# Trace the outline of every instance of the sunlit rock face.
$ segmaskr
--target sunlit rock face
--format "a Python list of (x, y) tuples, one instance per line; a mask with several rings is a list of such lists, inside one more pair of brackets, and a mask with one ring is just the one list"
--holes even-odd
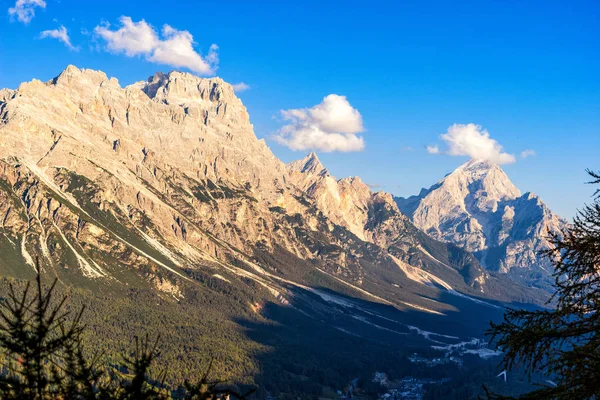
[(406, 217), (401, 213), (390, 194), (383, 192), (374, 193), (359, 177), (337, 179), (331, 176), (314, 153), (311, 153), (304, 158), (287, 165), (291, 181), (304, 192), (331, 221), (346, 228), (362, 240), (377, 244), (384, 247), (400, 239), (406, 233), (406, 223), (412, 226)]
[[(125, 88), (102, 72), (69, 67), (47, 83), (36, 80), (21, 84), (16, 90), (0, 89), (0, 252), (0, 272), (22, 276), (24, 271), (31, 273), (37, 256), (42, 268), (70, 284), (150, 285), (174, 298), (182, 297), (197, 270), (243, 285), (254, 282), (284, 304), (290, 300), (289, 285), (340, 279), (362, 295), (375, 296), (404, 309), (430, 310), (447, 309), (449, 305), (428, 300), (439, 297), (440, 291), (461, 292), (497, 299), (529, 298), (521, 286), (506, 292), (506, 282), (483, 269), (473, 255), (450, 244), (438, 242), (417, 229), (389, 193), (375, 193), (358, 177), (335, 179), (313, 154), (286, 165), (255, 135), (246, 109), (229, 84), (218, 78), (204, 79), (182, 72), (160, 73)], [(498, 201), (482, 198), (478, 206), (487, 211), (504, 205), (508, 182), (487, 188)], [(509, 237), (523, 218), (516, 204), (507, 208), (505, 226), (497, 236)], [(485, 249), (475, 238), (471, 250)], [(534, 198), (524, 198), (523, 204), (536, 203)], [(516, 258), (523, 256), (517, 247), (513, 253)]]
[[(16, 90), (2, 90), (0, 98), (0, 160), (7, 191), (3, 195), (16, 201), (15, 205), (5, 202), (6, 220), (21, 217), (22, 221), (5, 227), (13, 230), (23, 254), (34, 253), (48, 242), (47, 234), (61, 236), (57, 244), (65, 254), (72, 253), (74, 267), (79, 267), (89, 275), (99, 276), (109, 262), (92, 260), (81, 241), (109, 254), (112, 238), (125, 247), (136, 247), (136, 256), (122, 262), (133, 265), (136, 257), (145, 258), (157, 252), (174, 264), (182, 265), (202, 260), (224, 257), (223, 242), (247, 251), (259, 241), (267, 247), (290, 240), (288, 231), (273, 232), (275, 224), (268, 207), (277, 202), (285, 202), (291, 210), (307, 209), (296, 200), (297, 189), (285, 185), (287, 172), (284, 164), (274, 156), (263, 141), (256, 138), (246, 110), (229, 84), (218, 78), (204, 79), (185, 73), (157, 74), (147, 80), (122, 88), (116, 79), (107, 77), (103, 72), (69, 67), (49, 82), (34, 80), (23, 84)], [(127, 240), (124, 231), (133, 232), (144, 248), (151, 247), (154, 251), (145, 251)], [(113, 223), (121, 225), (122, 235), (110, 228)], [(306, 256), (306, 249), (292, 248), (300, 256)]]
[(498, 165), (486, 161), (470, 160), (445, 177), (429, 189), (423, 189), (419, 195), (406, 198), (396, 198), (396, 202), (401, 210), (410, 217), (414, 224), (436, 239), (454, 243), (477, 255), (482, 265), (488, 269), (502, 272), (528, 276), (532, 282), (539, 278), (547, 278), (552, 271), (550, 261), (538, 253), (548, 247), (547, 232), (559, 232), (566, 226), (566, 221), (553, 213), (541, 200), (537, 195), (530, 193), (521, 194)]

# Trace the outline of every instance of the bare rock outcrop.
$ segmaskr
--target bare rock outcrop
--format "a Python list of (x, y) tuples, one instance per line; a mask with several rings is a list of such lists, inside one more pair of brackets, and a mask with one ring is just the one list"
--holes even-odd
[[(279, 300), (292, 278), (304, 284), (316, 274), (324, 274), (364, 290), (375, 288), (400, 307), (419, 308), (405, 299), (433, 298), (437, 290), (455, 290), (507, 299), (506, 291), (495, 292), (490, 277), (471, 255), (452, 246), (435, 241), (416, 228), (387, 193), (375, 193), (358, 177), (334, 179), (314, 154), (285, 166), (255, 134), (246, 109), (229, 84), (218, 78), (207, 79), (180, 72), (160, 73), (125, 88), (102, 72), (70, 66), (49, 82), (34, 80), (22, 84), (15, 90), (0, 90), (0, 247), (9, 262), (0, 262), (0, 271), (19, 264), (31, 273), (34, 253), (41, 255), (42, 268), (72, 283), (82, 276), (89, 280), (128, 285), (139, 277), (170, 296), (181, 297), (180, 285), (192, 281), (195, 271), (208, 269), (240, 276), (268, 289)], [(515, 205), (515, 218), (507, 219), (501, 235), (510, 235), (511, 224), (521, 220)], [(495, 208), (491, 202), (482, 201), (482, 208)], [(535, 204), (535, 199), (522, 199), (524, 204)], [(510, 248), (515, 257), (520, 257), (517, 248)], [(498, 186), (496, 193), (506, 192), (506, 188)], [(448, 307), (437, 302), (430, 307)]]
[(399, 208), (411, 218), (415, 225), (436, 239), (454, 243), (477, 255), (483, 266), (490, 270), (520, 275), (528, 283), (535, 283), (541, 275), (547, 279), (551, 273), (551, 262), (539, 254), (540, 250), (548, 249), (547, 232), (559, 232), (566, 226), (567, 222), (552, 212), (537, 195), (526, 193), (522, 195), (499, 166), (486, 161), (471, 160), (461, 166), (428, 189), (423, 189), (419, 195), (410, 197), (396, 199)]

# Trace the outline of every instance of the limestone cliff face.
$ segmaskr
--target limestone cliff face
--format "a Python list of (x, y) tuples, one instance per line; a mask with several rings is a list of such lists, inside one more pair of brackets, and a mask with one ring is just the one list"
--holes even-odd
[(322, 165), (316, 154), (311, 153), (303, 159), (290, 163), (287, 167), (290, 174), (290, 180), (313, 200), (320, 211), (324, 213), (332, 222), (346, 228), (362, 240), (377, 244), (385, 248), (398, 237), (399, 233), (406, 230), (405, 223), (410, 223), (406, 217), (400, 212), (392, 196), (384, 192), (375, 193), (358, 177), (354, 177), (339, 179), (334, 178)]
[[(358, 290), (374, 290), (397, 306), (419, 308), (412, 302), (435, 297), (436, 290), (455, 290), (509, 300), (505, 291), (494, 291), (498, 285), (471, 255), (425, 236), (401, 212), (389, 193), (373, 193), (358, 177), (335, 180), (313, 154), (298, 162), (285, 165), (255, 136), (247, 111), (229, 84), (218, 78), (203, 79), (184, 72), (160, 73), (125, 88), (102, 72), (69, 67), (48, 83), (34, 80), (14, 90), (0, 90), (0, 249), (5, 256), (0, 262), (0, 269), (20, 276), (33, 270), (34, 258), (39, 255), (42, 268), (63, 280), (130, 285), (139, 278), (172, 296), (180, 297), (180, 286), (192, 281), (199, 269), (243, 277), (269, 289), (278, 301), (285, 302), (286, 285), (305, 284), (321, 273), (339, 279)], [(433, 301), (427, 308), (447, 307)]]
[(345, 227), (362, 240), (366, 240), (365, 226), (367, 221), (368, 211), (372, 195), (368, 186), (358, 177), (347, 178), (338, 180), (331, 176), (318, 159), (316, 154), (312, 153), (303, 159), (289, 164), (288, 169), (291, 177), (291, 181), (312, 199), (314, 200), (318, 208), (334, 223)]
[(548, 248), (547, 231), (559, 232), (565, 227), (566, 221), (555, 215), (536, 195), (529, 193), (522, 195), (499, 166), (488, 162), (471, 160), (458, 168), (429, 189), (423, 189), (419, 195), (406, 198), (397, 198), (396, 201), (401, 210), (410, 216), (415, 225), (436, 239), (454, 243), (477, 255), (482, 264), (489, 269), (506, 273), (513, 269), (516, 274), (526, 271), (537, 271), (547, 276), (552, 263), (539, 255), (539, 251)]
[[(55, 158), (67, 148), (77, 146), (80, 150), (89, 152), (94, 157), (124, 162), (132, 169), (143, 162), (155, 165), (173, 164), (193, 177), (228, 180), (236, 184), (249, 182), (264, 189), (272, 189), (274, 180), (283, 176), (284, 166), (269, 150), (264, 142), (256, 139), (245, 108), (234, 94), (231, 86), (218, 78), (202, 79), (189, 74), (175, 72), (157, 75), (144, 82), (121, 88), (116, 80), (99, 71), (83, 70), (70, 66), (52, 81), (44, 83), (36, 80), (21, 85), (3, 110), (4, 119), (9, 120), (4, 127), (3, 153), (18, 154), (37, 163), (57, 140), (63, 141), (49, 155)], [(20, 140), (16, 137), (24, 129), (37, 132), (35, 139), (21, 135)]]
[(361, 240), (370, 243), (384, 250), (402, 268), (407, 264), (419, 268), (431, 268), (433, 264), (443, 268), (437, 273), (442, 273), (448, 267), (459, 270), (467, 284), (483, 293), (489, 274), (478, 266), (467, 270), (463, 268), (475, 260), (469, 253), (463, 261), (450, 261), (452, 249), (442, 248), (440, 253), (436, 242), (415, 227), (408, 217), (401, 212), (392, 195), (383, 191), (374, 192), (358, 177), (336, 179), (324, 168), (316, 155), (312, 153), (303, 159), (290, 163), (287, 167), (290, 173), (290, 181), (299, 187), (314, 204), (316, 208), (335, 224), (345, 228)]
[[(234, 94), (231, 86), (220, 79), (203, 79), (183, 73), (158, 74), (147, 81), (124, 88), (100, 71), (83, 70), (70, 66), (50, 82), (34, 81), (22, 84), (16, 91), (2, 91), (0, 159), (4, 160), (5, 176), (13, 176), (10, 195), (16, 198), (28, 197), (23, 224), (28, 233), (42, 228), (45, 220), (32, 221), (31, 211), (49, 208), (53, 198), (71, 205), (62, 209), (73, 218), (81, 212), (91, 213), (85, 206), (95, 206), (134, 232), (158, 252), (169, 253), (167, 258), (175, 260), (196, 259), (218, 256), (218, 240), (247, 251), (258, 242), (270, 247), (291, 240), (284, 231), (274, 232), (274, 218), (267, 218), (272, 203), (284, 201), (290, 209), (303, 208), (295, 197), (285, 192), (285, 167), (254, 134), (245, 108)], [(89, 221), (95, 232), (110, 231), (98, 221)], [(149, 232), (139, 229), (137, 217), (153, 226)], [(65, 239), (70, 241), (71, 227), (58, 224), (55, 229), (65, 230)], [(300, 257), (309, 251), (289, 246)], [(18, 212), (16, 208), (6, 209), (9, 217)]]

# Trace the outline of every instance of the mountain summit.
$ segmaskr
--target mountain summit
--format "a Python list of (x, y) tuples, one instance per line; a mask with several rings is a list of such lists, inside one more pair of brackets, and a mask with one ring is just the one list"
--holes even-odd
[(539, 251), (548, 248), (547, 232), (560, 232), (567, 222), (555, 215), (541, 200), (538, 196), (531, 193), (522, 194), (498, 165), (485, 161), (471, 159), (428, 189), (424, 189), (416, 196), (395, 199), (400, 209), (411, 218), (415, 225), (433, 237), (448, 242), (454, 243), (475, 254), (483, 265), (489, 270), (514, 274), (529, 283), (548, 280), (550, 272), (550, 262), (539, 255)]
[(297, 171), (310, 174), (322, 176), (330, 174), (327, 170), (322, 164), (317, 155), (313, 151), (307, 155), (307, 156), (300, 160), (295, 161), (288, 164), (287, 167), (289, 171)]
[[(24, 82), (17, 89), (0, 91), (0, 275), (21, 278), (34, 277), (37, 257), (45, 276), (60, 280), (60, 286), (78, 288), (71, 293), (90, 306), (90, 324), (98, 328), (95, 339), (105, 349), (115, 348), (117, 339), (131, 336), (134, 322), (144, 321), (144, 328), (178, 340), (179, 345), (166, 350), (174, 359), (185, 360), (186, 369), (201, 370), (201, 357), (194, 350), (209, 342), (236, 360), (232, 368), (240, 376), (268, 367), (287, 384), (298, 379), (297, 368), (285, 373), (287, 365), (316, 365), (306, 357), (324, 358), (315, 348), (333, 348), (324, 368), (310, 372), (315, 382), (330, 365), (356, 365), (347, 376), (357, 376), (365, 371), (363, 360), (380, 360), (398, 347), (466, 344), (480, 336), (492, 316), (500, 318), (504, 302), (545, 302), (546, 293), (520, 285), (501, 274), (483, 269), (474, 255), (451, 243), (436, 240), (417, 228), (399, 209), (391, 194), (373, 191), (358, 177), (335, 179), (314, 154), (287, 165), (275, 157), (264, 141), (256, 137), (246, 109), (229, 84), (218, 78), (205, 79), (181, 72), (160, 73), (125, 88), (102, 72), (70, 66), (53, 80)], [(478, 164), (465, 167), (445, 194), (436, 202), (454, 212), (453, 203), (444, 204), (444, 197), (462, 197), (458, 206), (469, 210), (499, 210), (511, 201), (526, 216), (535, 216), (536, 197), (519, 195), (495, 167)], [(292, 358), (272, 355), (270, 361), (257, 365), (257, 349), (272, 347), (269, 343), (290, 343)], [(478, 202), (470, 197), (468, 187), (478, 187)], [(514, 216), (514, 227), (523, 224)], [(401, 356), (390, 358), (394, 366)]]
[[(182, 292), (189, 275), (202, 268), (216, 269), (219, 276), (241, 274), (263, 284), (268, 279), (272, 288), (278, 287), (278, 301), (287, 301), (280, 281), (270, 275), (292, 273), (298, 284), (314, 278), (314, 270), (346, 281), (350, 284), (379, 291), (383, 274), (396, 285), (384, 290), (387, 296), (414, 300), (397, 303), (413, 309), (440, 290), (451, 290), (509, 300), (511, 293), (497, 290), (497, 278), (483, 269), (472, 255), (423, 235), (399, 209), (391, 195), (383, 192), (375, 193), (358, 177), (338, 179), (331, 176), (314, 153), (285, 166), (255, 134), (246, 109), (229, 84), (218, 78), (202, 78), (183, 72), (159, 73), (125, 88), (102, 72), (69, 66), (55, 78), (45, 83), (37, 80), (21, 84), (17, 90), (0, 91), (0, 214), (4, 215), (0, 245), (16, 264), (33, 265), (33, 254), (40, 254), (42, 265), (67, 281), (77, 279), (77, 270), (85, 277), (109, 282), (127, 280), (143, 271), (142, 280), (172, 294)], [(414, 209), (413, 220), (435, 237), (445, 240), (449, 238), (431, 227), (455, 222), (443, 220), (442, 214), (455, 213), (457, 218), (485, 211), (495, 212), (501, 203), (520, 195), (498, 167), (481, 163), (469, 163), (445, 179), (444, 191), (432, 191), (427, 197), (440, 207), (436, 214)], [(461, 221), (456, 229), (457, 238), (468, 243), (467, 249), (477, 252), (488, 248), (485, 229), (472, 220), (474, 236), (464, 235)], [(418, 283), (413, 292), (399, 289), (405, 280)], [(441, 302), (432, 302), (426, 309), (438, 308)], [(457, 210), (452, 198), (462, 199)]]

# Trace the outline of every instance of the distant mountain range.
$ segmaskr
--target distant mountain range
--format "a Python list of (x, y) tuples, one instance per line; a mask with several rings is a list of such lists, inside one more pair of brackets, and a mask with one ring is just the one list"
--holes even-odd
[(429, 189), (424, 189), (416, 196), (395, 199), (400, 210), (411, 218), (414, 224), (432, 237), (444, 241), (454, 243), (476, 255), (482, 266), (488, 270), (508, 274), (527, 284), (547, 287), (553, 271), (551, 260), (540, 255), (540, 251), (549, 248), (548, 237), (550, 233), (559, 233), (566, 227), (567, 222), (552, 212), (537, 195), (530, 192), (523, 194), (515, 187), (504, 172), (499, 166), (486, 161), (470, 160), (445, 177)]
[[(97, 300), (87, 300), (96, 309), (89, 323), (101, 329), (119, 329), (122, 336), (131, 336), (132, 322), (150, 318), (141, 312), (148, 301), (164, 304), (152, 312), (174, 322), (166, 325), (141, 324), (146, 328), (159, 329), (186, 346), (171, 350), (174, 355), (212, 336), (188, 319), (199, 311), (215, 316), (214, 324), (234, 333), (219, 336), (219, 349), (237, 349), (229, 372), (236, 376), (261, 370), (273, 373), (256, 382), (304, 379), (291, 365), (309, 356), (315, 361), (351, 366), (356, 353), (346, 353), (353, 340), (366, 348), (360, 357), (375, 367), (377, 356), (390, 351), (453, 344), (481, 336), (490, 318), (501, 317), (504, 303), (543, 304), (549, 294), (509, 278), (506, 273), (517, 269), (530, 271), (549, 270), (534, 252), (545, 246), (545, 228), (559, 229), (564, 223), (531, 194), (521, 196), (498, 166), (471, 161), (417, 197), (399, 200), (384, 192), (375, 193), (357, 177), (335, 180), (314, 154), (286, 166), (255, 136), (247, 111), (229, 84), (218, 78), (204, 79), (182, 72), (161, 73), (125, 88), (102, 72), (68, 67), (53, 80), (24, 82), (17, 90), (0, 90), (0, 273), (5, 277), (32, 278), (37, 256), (46, 275)], [(256, 348), (283, 343), (297, 351), (293, 362), (284, 364), (276, 358), (257, 361)], [(306, 340), (327, 340), (334, 346), (347, 344), (329, 355), (305, 350)], [(109, 323), (102, 309), (119, 304), (133, 314), (119, 315)], [(97, 339), (111, 349), (122, 340), (105, 334)], [(346, 373), (352, 376), (367, 365), (364, 361)], [(315, 367), (310, 373), (319, 376), (325, 367)], [(135, 305), (144, 292), (144, 307)]]

